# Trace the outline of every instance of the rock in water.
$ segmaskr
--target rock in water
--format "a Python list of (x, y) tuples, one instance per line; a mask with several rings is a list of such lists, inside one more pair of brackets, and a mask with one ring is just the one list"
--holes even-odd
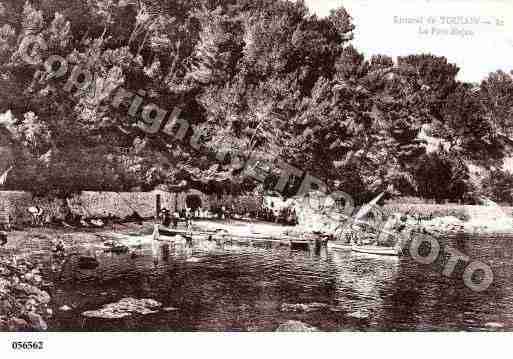
[(306, 304), (293, 304), (284, 303), (281, 307), (281, 311), (286, 312), (302, 312), (307, 311), (308, 307)]
[(37, 288), (37, 287), (30, 285), (26, 283), (19, 283), (14, 286), (14, 288), (16, 291), (24, 293), (26, 295), (34, 297), (40, 303), (47, 304), (49, 303), (51, 299), (48, 293)]
[(286, 312), (309, 312), (321, 310), (329, 307), (329, 305), (324, 303), (320, 303), (298, 304), (292, 304), (284, 303), (281, 307), (281, 311)]
[(495, 329), (499, 329), (504, 327), (504, 325), (503, 323), (493, 322), (488, 322), (490, 323), (486, 323), (485, 326), (489, 328)]
[(315, 303), (309, 303), (308, 305), (308, 309), (309, 311), (316, 310), (320, 310), (324, 309), (329, 308), (329, 305), (325, 303), (319, 303), (313, 302)]
[(202, 261), (202, 259), (201, 258), (193, 257), (192, 257), (185, 260), (187, 261), (185, 262), (190, 263), (198, 263)]
[(92, 311), (87, 311), (81, 314), (84, 316), (91, 318), (118, 319), (130, 316), (135, 313), (143, 315), (156, 313), (155, 309), (160, 308), (162, 304), (152, 299), (144, 299), (124, 298), (118, 302), (105, 305), (100, 309)]
[(9, 318), (7, 322), (7, 326), (9, 331), (25, 331), (29, 329), (29, 325), (25, 320), (18, 318)]
[(167, 312), (176, 311), (178, 310), (178, 308), (172, 307), (165, 307), (167, 308), (163, 308), (162, 310)]
[(291, 320), (281, 324), (276, 330), (276, 332), (319, 332), (318, 328), (309, 325), (299, 321), (295, 321)]
[(26, 314), (26, 318), (28, 323), (33, 330), (38, 331), (46, 331), (48, 328), (47, 324), (40, 315), (37, 314), (33, 312), (30, 312)]
[(369, 314), (363, 311), (359, 310), (360, 311), (356, 311), (349, 314), (350, 317), (357, 319), (364, 320), (362, 319), (367, 319), (369, 316)]

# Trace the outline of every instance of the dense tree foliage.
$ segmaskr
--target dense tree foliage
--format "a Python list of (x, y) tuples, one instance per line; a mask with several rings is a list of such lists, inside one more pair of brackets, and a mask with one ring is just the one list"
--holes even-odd
[(483, 187), (482, 191), (484, 195), (495, 201), (499, 203), (513, 204), (513, 175), (510, 171), (498, 170), (494, 170), (489, 172), (483, 181)]
[[(268, 187), (276, 186), (283, 161), (317, 177), (331, 189), (341, 189), (362, 200), (386, 188), (397, 194), (419, 195), (437, 199), (462, 199), (470, 190), (466, 162), (498, 169), (509, 148), (512, 129), (513, 78), (499, 70), (478, 86), (457, 81), (458, 68), (442, 57), (420, 54), (395, 59), (378, 54), (366, 59), (351, 43), (354, 28), (350, 14), (340, 7), (323, 19), (311, 14), (302, 1), (268, 0), (75, 0), (35, 0), (29, 1), (5, 0), (0, 10), (0, 112), (11, 110), (17, 120), (10, 128), (18, 153), (8, 186), (38, 191), (127, 190), (135, 187), (148, 189), (160, 184), (193, 186), (208, 191), (223, 189), (232, 192), (251, 190), (256, 184), (242, 166), (252, 156), (267, 162), (269, 169)], [(166, 118), (158, 129), (140, 119), (155, 113), (150, 105), (170, 112), (176, 108), (190, 126), (179, 141), (162, 128), (177, 129)], [(51, 55), (63, 56), (70, 66), (65, 78), (50, 77), (42, 62)], [(85, 88), (65, 84), (76, 64), (92, 74), (92, 85)], [(426, 153), (425, 142), (418, 137), (422, 128), (430, 128), (430, 133), (447, 145), (437, 153)], [(23, 60), (24, 45), (31, 35), (43, 39), (48, 48), (29, 47), (33, 63)], [(139, 108), (129, 101), (114, 101), (115, 95), (120, 88), (138, 95), (143, 103)], [(305, 173), (297, 173), (284, 190), (293, 195)]]

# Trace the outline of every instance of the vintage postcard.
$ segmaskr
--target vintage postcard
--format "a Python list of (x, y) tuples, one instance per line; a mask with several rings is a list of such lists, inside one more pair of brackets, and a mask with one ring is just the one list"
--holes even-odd
[(158, 338), (169, 344), (182, 332), (212, 332), (303, 333), (298, 341), (324, 336), (308, 332), (380, 332), (385, 341), (396, 332), (510, 332), (513, 328), (513, 4), (507, 1), (259, 0), (0, 0), (0, 333), (7, 355), (19, 352), (49, 353), (64, 334), (102, 332), (102, 336), (89, 337), (97, 350), (115, 334), (156, 333), (124, 340), (126, 346)]

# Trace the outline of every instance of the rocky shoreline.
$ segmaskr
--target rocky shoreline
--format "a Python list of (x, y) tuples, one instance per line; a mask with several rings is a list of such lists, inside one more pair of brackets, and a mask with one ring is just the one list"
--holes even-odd
[(69, 250), (80, 250), (80, 248), (101, 243), (108, 232), (129, 233), (143, 231), (147, 224), (139, 225), (131, 222), (125, 225), (107, 226), (100, 230), (68, 228), (28, 228), (21, 230), (9, 232), (7, 245), (3, 246), (0, 255), (0, 331), (10, 331), (14, 332), (27, 331), (43, 331), (48, 330), (48, 321), (53, 317), (52, 300), (50, 291), (52, 284), (46, 281), (42, 273), (42, 264), (34, 259), (34, 254), (46, 253), (50, 256), (54, 241), (62, 241)]
[(10, 259), (0, 259), (0, 331), (44, 331), (48, 329), (47, 321), (53, 314), (50, 305), (51, 297), (45, 289), (49, 284), (43, 281), (40, 272), (40, 267), (37, 263), (33, 263), (23, 259), (17, 259), (14, 257)]
[(481, 220), (475, 219), (468, 221), (463, 221), (453, 217), (442, 217), (427, 221), (423, 221), (419, 226), (430, 234), (435, 235), (462, 234), (478, 236), (509, 235), (513, 235), (513, 219), (509, 218), (499, 217), (486, 220)]

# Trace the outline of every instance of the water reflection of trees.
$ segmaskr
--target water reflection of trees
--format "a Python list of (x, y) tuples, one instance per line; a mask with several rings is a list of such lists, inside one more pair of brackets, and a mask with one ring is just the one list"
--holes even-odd
[(356, 312), (368, 317), (372, 316), (372, 320), (377, 320), (384, 311), (384, 294), (391, 291), (396, 284), (398, 273), (401, 263), (398, 257), (386, 257), (352, 253), (348, 252), (332, 252), (331, 259), (337, 270), (337, 277), (336, 288), (337, 294), (336, 298), (341, 308), (349, 312)]
[(450, 278), (446, 277), (435, 266), (418, 264), (409, 258), (403, 259), (398, 271), (396, 285), (389, 288), (383, 297), (383, 315), (380, 325), (385, 328), (400, 330), (464, 330), (475, 326), (479, 326), (478, 322), (486, 323), (484, 317), (497, 310), (494, 303), (495, 292), (493, 288), (483, 293), (476, 293), (465, 286), (461, 276), (461, 271), (457, 269)]
[(486, 304), (486, 296), (474, 293), (464, 286), (461, 276), (457, 278), (446, 278), (433, 267), (416, 263), (409, 258), (394, 258), (351, 254), (352, 253), (332, 253), (332, 259), (339, 271), (337, 285), (339, 305), (345, 310), (357, 312), (369, 318), (371, 328), (383, 330), (438, 330), (465, 329), (464, 317), (463, 313), (480, 311)]

